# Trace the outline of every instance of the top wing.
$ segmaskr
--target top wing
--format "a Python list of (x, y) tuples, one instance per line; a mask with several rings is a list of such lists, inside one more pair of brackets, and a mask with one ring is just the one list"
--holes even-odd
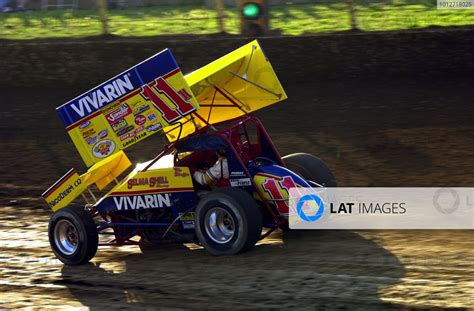
[(150, 136), (160, 130), (176, 122), (195, 111), (199, 106), (193, 94), (171, 52), (166, 49), (98, 86), (57, 108), (57, 112), (73, 142), (88, 167)]
[(181, 129), (170, 127), (165, 130), (170, 141), (192, 134), (199, 127), (235, 118), (244, 114), (257, 110), (285, 99), (287, 96), (276, 75), (270, 63), (257, 40), (256, 40), (185, 76), (185, 79), (190, 86), (192, 92), (199, 103), (199, 108), (196, 112), (180, 121), (183, 125)]

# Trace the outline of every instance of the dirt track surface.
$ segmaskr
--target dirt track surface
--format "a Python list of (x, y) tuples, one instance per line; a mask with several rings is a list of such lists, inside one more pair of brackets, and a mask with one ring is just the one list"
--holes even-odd
[(99, 309), (128, 307), (195, 308), (211, 308), (220, 309), (224, 306), (246, 309), (265, 308), (317, 307), (330, 309), (358, 305), (361, 309), (373, 307), (423, 307), (464, 308), (472, 306), (474, 291), (474, 263), (472, 234), (467, 231), (373, 231), (364, 232), (332, 231), (291, 232), (283, 235), (279, 231), (260, 243), (253, 251), (234, 257), (212, 257), (204, 250), (191, 245), (187, 247), (171, 246), (142, 255), (137, 247), (102, 248), (91, 264), (79, 267), (64, 266), (52, 257), (47, 239), (47, 224), (49, 213), (35, 212), (35, 224), (31, 223), (31, 210), (9, 208), (3, 210), (0, 219), (2, 224), (9, 223), (1, 230), (0, 254), (0, 305), (7, 308), (24, 307), (75, 307), (86, 306)]
[[(100, 309), (135, 307), (148, 308), (216, 308), (228, 307), (245, 309), (290, 307), (331, 309), (336, 308), (474, 308), (474, 236), (472, 231), (325, 231), (276, 233), (263, 241), (251, 252), (233, 257), (213, 257), (193, 245), (168, 247), (144, 255), (135, 247), (101, 248), (91, 264), (79, 267), (66, 267), (54, 258), (47, 241), (47, 222), (51, 214), (38, 198), (41, 192), (71, 167), (84, 171), (80, 158), (54, 113), (54, 108), (78, 94), (81, 90), (10, 90), (2, 90), (0, 130), (2, 157), (0, 172), (2, 178), (0, 194), (0, 308), (82, 306)], [(300, 151), (313, 153), (323, 158), (333, 170), (341, 186), (474, 186), (474, 138), (473, 81), (416, 81), (408, 79), (291, 85), (287, 87), (290, 100), (258, 113), (282, 154)], [(150, 138), (128, 153), (135, 162), (149, 159), (159, 151), (161, 144), (159, 138)]]

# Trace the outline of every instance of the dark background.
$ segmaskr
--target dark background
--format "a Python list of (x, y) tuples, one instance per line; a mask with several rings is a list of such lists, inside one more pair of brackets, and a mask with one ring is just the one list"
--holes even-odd
[[(263, 48), (284, 85), (297, 82), (334, 81), (372, 78), (379, 79), (387, 79), (403, 77), (419, 77), (437, 79), (458, 78), (471, 78), (474, 68), (474, 29), (452, 27), (417, 31), (354, 33), (350, 32), (312, 36), (296, 36), (268, 37), (260, 39)], [(241, 46), (254, 39), (227, 35), (191, 36), (178, 36), (171, 36), (135, 38), (123, 38), (111, 36), (76, 39), (60, 39), (15, 41), (7, 40), (1, 41), (0, 58), (2, 62), (0, 78), (0, 85), (9, 86), (45, 87), (54, 88), (70, 86), (72, 91), (71, 97), (108, 79), (162, 50), (166, 48), (171, 49), (179, 65), (185, 73), (192, 71)]]

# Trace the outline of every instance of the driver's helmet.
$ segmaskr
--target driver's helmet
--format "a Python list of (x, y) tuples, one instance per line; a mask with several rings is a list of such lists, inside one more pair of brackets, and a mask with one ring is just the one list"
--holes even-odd
[(227, 156), (226, 155), (226, 149), (224, 148), (220, 148), (216, 150), (216, 154), (221, 157)]

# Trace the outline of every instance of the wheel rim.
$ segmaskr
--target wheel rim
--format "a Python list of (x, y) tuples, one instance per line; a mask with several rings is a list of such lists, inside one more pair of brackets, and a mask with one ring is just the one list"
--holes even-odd
[(235, 222), (233, 216), (229, 212), (224, 209), (220, 207), (214, 207), (207, 212), (205, 216), (205, 229), (208, 236), (215, 242), (220, 244), (224, 244), (230, 241), (233, 237), (235, 233)]
[(60, 219), (56, 224), (54, 231), (54, 241), (57, 247), (63, 254), (67, 255), (71, 255), (77, 250), (78, 246), (78, 240), (79, 236), (76, 228), (70, 221), (65, 219)]

